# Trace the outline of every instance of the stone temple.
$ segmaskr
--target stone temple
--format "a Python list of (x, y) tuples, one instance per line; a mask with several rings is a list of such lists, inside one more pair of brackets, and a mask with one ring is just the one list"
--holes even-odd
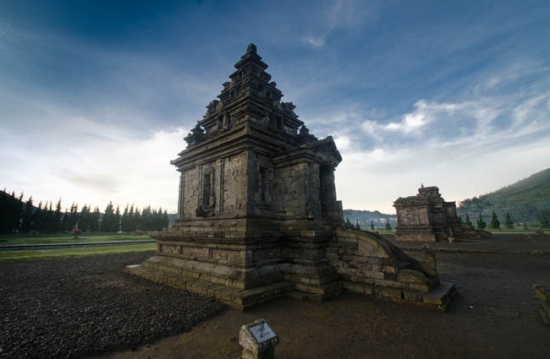
[(440, 283), (435, 267), (435, 258), (432, 253), (426, 253), (427, 261), (421, 262), (409, 257), (388, 240), (373, 233), (343, 229), (342, 204), (337, 199), (334, 178), (335, 169), (342, 159), (332, 138), (316, 139), (296, 115), (293, 103), (281, 101), (283, 95), (266, 71), (268, 66), (257, 53), (256, 45), (250, 44), (217, 98), (208, 104), (206, 113), (185, 139), (188, 145), (171, 163), (180, 172), (178, 218), (170, 228), (151, 234), (157, 241), (158, 249), (154, 256), (139, 265), (128, 266), (127, 271), (156, 281), (219, 299), (240, 310), (281, 295), (288, 295), (321, 301), (335, 296), (345, 290), (444, 309), (456, 291), (454, 284)]
[(471, 228), (462, 222), (457, 215), (455, 202), (446, 202), (439, 192), (439, 188), (434, 186), (430, 187), (421, 186), (418, 190), (418, 195), (404, 198), (398, 198), (394, 203), (397, 214), (396, 239), (400, 241), (418, 241), (427, 242), (444, 241), (462, 238), (474, 238), (479, 235)]

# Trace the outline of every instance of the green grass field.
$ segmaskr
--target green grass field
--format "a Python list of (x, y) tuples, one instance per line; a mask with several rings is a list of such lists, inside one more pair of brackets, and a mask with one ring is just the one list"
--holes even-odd
[(151, 239), (149, 235), (134, 235), (130, 233), (124, 233), (120, 234), (114, 233), (82, 233), (77, 240), (68, 234), (7, 234), (0, 235), (0, 245), (14, 245), (37, 244), (73, 243), (98, 242), (109, 241), (132, 240), (144, 240)]
[[(147, 244), (139, 244), (115, 246), (98, 246), (79, 248), (67, 248), (36, 250), (0, 251), (0, 261), (5, 260), (13, 260), (36, 259), (55, 258), (75, 256), (99, 255), (131, 252), (150, 251), (156, 250), (156, 243), (149, 243)], [(78, 239), (74, 239), (70, 234), (18, 234), (0, 235), (0, 247), (4, 245), (54, 244), (67, 243), (71, 244), (96, 242), (148, 240), (152, 238), (148, 235), (142, 235), (107, 233), (85, 233), (80, 235)]]
[(148, 244), (142, 244), (123, 246), (103, 246), (80, 248), (50, 249), (46, 250), (32, 250), (10, 251), (0, 251), (0, 261), (13, 260), (45, 259), (52, 258), (58, 258), (78, 256), (101, 255), (133, 252), (152, 251), (156, 250), (156, 243), (150, 243)]

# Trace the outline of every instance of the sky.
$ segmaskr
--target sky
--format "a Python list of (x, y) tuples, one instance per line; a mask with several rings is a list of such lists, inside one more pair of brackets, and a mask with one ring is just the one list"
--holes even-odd
[(397, 198), (415, 195), (419, 186), (438, 186), (446, 201), (458, 201), (491, 192), (550, 167), (550, 1), (519, 0), (431, 1), (368, 0), (240, 1), (0, 0), (0, 189), (32, 196), (35, 202), (61, 200), (64, 209), (75, 203), (104, 209), (109, 201), (124, 208), (127, 203), (176, 211), (179, 174), (170, 163), (187, 146), (183, 139), (206, 111), (206, 105), (218, 95), (249, 43), (254, 43), (287, 102), (292, 100), (301, 119), (318, 139), (332, 135), (344, 159), (335, 172), (337, 194), (345, 209), (376, 210), (395, 214), (392, 204)]

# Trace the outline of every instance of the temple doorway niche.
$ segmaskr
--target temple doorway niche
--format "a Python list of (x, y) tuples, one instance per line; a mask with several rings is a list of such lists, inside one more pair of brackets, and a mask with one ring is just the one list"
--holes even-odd
[(334, 179), (334, 170), (331, 166), (327, 165), (320, 165), (319, 171), (319, 175), (320, 191), (319, 197), (321, 204), (321, 215), (323, 223), (330, 224), (334, 222), (333, 216), (337, 208), (335, 208), (336, 198)]

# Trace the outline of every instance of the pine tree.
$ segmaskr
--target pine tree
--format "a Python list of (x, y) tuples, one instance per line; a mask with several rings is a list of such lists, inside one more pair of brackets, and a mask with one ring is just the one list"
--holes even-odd
[(162, 230), (162, 228), (169, 228), (170, 223), (167, 211), (165, 210), (162, 216), (162, 225), (160, 229), (158, 230)]
[(370, 227), (373, 232), (375, 230), (374, 225), (374, 223), (372, 219), (370, 222)]
[(135, 227), (135, 230), (142, 230), (141, 216), (139, 208), (136, 208), (134, 212), (134, 215), (133, 219)]
[(67, 209), (65, 209), (65, 211), (62, 216), (61, 221), (61, 229), (63, 232), (67, 232), (70, 231), (71, 227), (69, 220), (70, 220), (70, 214), (69, 214)]
[(102, 219), (101, 227), (101, 231), (106, 232), (116, 232), (117, 220), (115, 216), (114, 209), (112, 202), (109, 202), (105, 209)]
[(99, 208), (96, 206), (94, 210), (94, 211), (89, 214), (89, 221), (90, 231), (95, 232), (101, 231), (100, 230), (100, 226), (99, 228), (101, 215)]
[(492, 214), (491, 223), (492, 228), (495, 229), (500, 229), (500, 221), (499, 221), (497, 216), (495, 212), (493, 210)]
[(351, 223), (349, 218), (347, 216), (345, 223), (345, 228), (348, 229), (353, 229), (353, 224)]
[(121, 231), (121, 215), (119, 206), (117, 205), (115, 213), (115, 232), (117, 232)]
[(54, 233), (55, 231), (54, 226), (55, 228), (54, 217), (54, 213), (52, 209), (52, 205), (51, 201), (45, 203), (42, 213), (42, 227), (41, 232), (50, 233)]
[(506, 212), (505, 227), (507, 229), (514, 229), (514, 224), (511, 217), (508, 212)]
[(129, 208), (129, 204), (127, 204), (124, 210), (121, 218), (122, 230), (122, 231), (127, 232), (131, 231), (130, 230), (130, 225)]
[(71, 206), (68, 221), (68, 226), (69, 226), (68, 230), (70, 230), (78, 227), (80, 230), (80, 226), (78, 222), (79, 221), (78, 204), (73, 203)]
[(24, 232), (31, 232), (33, 228), (33, 214), (34, 210), (32, 196), (25, 202), (25, 204), (22, 217), (22, 223), (21, 230)]
[(79, 228), (83, 231), (81, 232), (86, 232), (90, 230), (90, 207), (85, 204), (82, 208), (79, 217)]
[(23, 193), (21, 193), (20, 197), (16, 199), (14, 191), (9, 195), (4, 188), (4, 191), (0, 191), (0, 233), (9, 233), (18, 231), (20, 226), (20, 222), (22, 215), (22, 207)]
[(465, 223), (469, 225), (473, 225), (472, 224), (469, 217), (468, 212), (466, 215), (466, 219)]
[(43, 222), (42, 211), (43, 213), (42, 205), (42, 201), (40, 201), (38, 206), (35, 210), (33, 214), (33, 220), (32, 231), (37, 232), (43, 232)]
[(62, 230), (61, 219), (62, 221), (62, 217), (61, 208), (62, 210), (61, 203), (61, 198), (60, 198), (57, 203), (56, 208), (54, 215), (54, 224), (55, 222), (54, 232), (59, 232)]
[(392, 230), (392, 228), (389, 222), (389, 219), (386, 219), (385, 229), (388, 230)]
[(142, 210), (141, 217), (141, 230), (146, 231), (152, 230), (151, 229), (151, 210), (150, 206), (148, 206)]
[(486, 223), (483, 219), (481, 212), (477, 220), (477, 228), (478, 230), (482, 230), (486, 228)]

